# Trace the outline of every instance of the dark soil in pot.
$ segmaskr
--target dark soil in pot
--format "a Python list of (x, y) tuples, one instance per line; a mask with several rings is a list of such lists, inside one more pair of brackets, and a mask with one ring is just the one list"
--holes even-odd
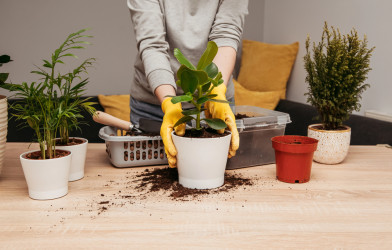
[[(29, 153), (24, 156), (24, 158), (34, 160), (43, 160), (42, 158), (41, 151), (36, 151)], [(55, 157), (53, 158), (59, 158), (64, 157), (69, 155), (70, 153), (69, 151), (61, 150), (56, 150), (55, 153)], [(49, 159), (47, 155), (46, 154), (46, 159)]]
[(70, 138), (68, 144), (63, 144), (60, 139), (56, 139), (56, 146), (70, 146), (82, 144), (86, 141), (81, 139), (75, 138)]
[(323, 126), (325, 125), (319, 124), (321, 125), (313, 126), (313, 128), (319, 130), (334, 131), (338, 131), (347, 130), (347, 127), (343, 126), (340, 126), (335, 129), (328, 129)]
[(203, 128), (199, 130), (193, 129), (187, 129), (183, 137), (194, 138), (217, 138), (226, 136), (230, 134), (227, 130), (223, 134), (219, 134), (216, 130), (209, 128)]

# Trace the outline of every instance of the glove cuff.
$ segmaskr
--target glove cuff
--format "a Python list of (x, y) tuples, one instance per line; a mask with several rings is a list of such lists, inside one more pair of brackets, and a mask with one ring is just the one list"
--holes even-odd
[(217, 94), (219, 98), (224, 98), (226, 101), (226, 94), (225, 96), (227, 89), (224, 83), (221, 84), (213, 89), (211, 92), (211, 94)]
[(166, 112), (167, 111), (171, 109), (177, 109), (181, 110), (182, 109), (181, 104), (182, 103), (178, 103), (174, 104), (171, 102), (172, 97), (171, 97), (164, 99), (164, 100), (161, 105), (162, 110), (165, 114)]

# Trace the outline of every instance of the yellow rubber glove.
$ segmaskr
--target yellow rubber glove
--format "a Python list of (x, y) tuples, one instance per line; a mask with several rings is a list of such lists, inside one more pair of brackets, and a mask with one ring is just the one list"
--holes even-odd
[[(228, 158), (230, 158), (236, 154), (236, 151), (239, 147), (239, 136), (238, 131), (236, 126), (235, 117), (229, 105), (230, 104), (208, 101), (210, 102), (206, 102), (205, 107), (206, 108), (205, 113), (206, 118), (218, 118), (223, 120), (226, 124), (232, 135)], [(215, 88), (214, 88), (211, 94), (215, 94), (218, 95), (212, 99), (226, 100), (225, 94), (226, 92), (226, 85), (222, 84)], [(223, 133), (224, 129), (218, 131), (218, 133)]]
[[(171, 101), (172, 98), (166, 98), (162, 103), (161, 107), (164, 114), (163, 121), (161, 127), (160, 134), (162, 138), (165, 147), (165, 151), (168, 159), (169, 166), (173, 168), (176, 167), (176, 159), (177, 151), (173, 142), (171, 132), (172, 134), (174, 124), (181, 118), (183, 117), (181, 103), (173, 104)], [(185, 134), (185, 123), (178, 126), (174, 129), (177, 136), (182, 136)]]

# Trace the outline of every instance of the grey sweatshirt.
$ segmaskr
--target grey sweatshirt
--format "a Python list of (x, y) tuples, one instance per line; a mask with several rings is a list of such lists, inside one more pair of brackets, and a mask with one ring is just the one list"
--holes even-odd
[[(245, 16), (248, 12), (248, 0), (127, 0), (130, 11), (136, 38), (138, 53), (135, 63), (135, 72), (134, 79), (131, 83), (131, 96), (137, 100), (157, 105), (161, 104), (154, 94), (155, 89), (162, 84), (171, 84), (176, 90), (178, 95), (183, 93), (175, 84), (176, 78), (175, 73), (180, 66), (173, 54), (173, 49), (178, 48), (195, 66), (207, 46), (208, 41), (215, 41), (219, 47), (228, 46), (238, 49), (243, 29)], [(230, 78), (226, 95), (228, 99), (234, 96), (233, 82)]]

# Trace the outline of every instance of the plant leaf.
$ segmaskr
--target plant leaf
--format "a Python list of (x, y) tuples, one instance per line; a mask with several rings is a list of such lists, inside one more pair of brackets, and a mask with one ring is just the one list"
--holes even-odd
[(229, 104), (232, 103), (226, 100), (214, 99), (209, 99), (209, 101), (211, 101), (221, 103), (227, 103)]
[(208, 76), (208, 77), (213, 78), (217, 76), (219, 72), (219, 70), (216, 64), (212, 62), (204, 69), (207, 72)]
[(9, 61), (13, 61), (11, 60), (9, 55), (1, 55), (0, 58), (0, 67), (1, 65), (1, 64), (11, 62)]
[(178, 120), (174, 125), (173, 127), (175, 128), (177, 126), (181, 124), (185, 123), (194, 119), (192, 116), (184, 116)]
[(209, 119), (206, 118), (201, 120), (207, 121), (205, 122), (212, 128), (216, 130), (218, 130), (223, 129), (227, 127), (226, 123), (222, 120), (217, 118)]
[(190, 110), (186, 110), (182, 111), (182, 114), (188, 116), (192, 115), (196, 115), (205, 110), (207, 109), (201, 109), (200, 111), (196, 109), (188, 109)]
[(184, 65), (190, 69), (196, 69), (196, 68), (182, 53), (178, 48), (175, 48), (174, 51), (174, 55), (181, 64)]
[(205, 96), (200, 98), (195, 102), (198, 104), (202, 104), (208, 101), (209, 99), (209, 98)]
[(201, 70), (205, 68), (212, 62), (218, 51), (218, 48), (215, 42), (211, 41), (209, 41), (207, 45), (207, 47), (199, 61), (197, 67), (198, 70)]
[(186, 70), (182, 72), (181, 77), (181, 85), (184, 92), (184, 93), (188, 93), (188, 92), (192, 94), (194, 93), (197, 87), (199, 82), (197, 76), (190, 70)]
[(8, 79), (9, 73), (0, 73), (0, 83), (3, 83)]
[(187, 102), (192, 100), (193, 98), (192, 96), (186, 95), (180, 95), (182, 96), (177, 96), (172, 98), (171, 101), (174, 104), (181, 102)]
[(208, 91), (210, 89), (211, 83), (212, 82), (208, 82), (202, 86), (202, 91), (203, 93)]

